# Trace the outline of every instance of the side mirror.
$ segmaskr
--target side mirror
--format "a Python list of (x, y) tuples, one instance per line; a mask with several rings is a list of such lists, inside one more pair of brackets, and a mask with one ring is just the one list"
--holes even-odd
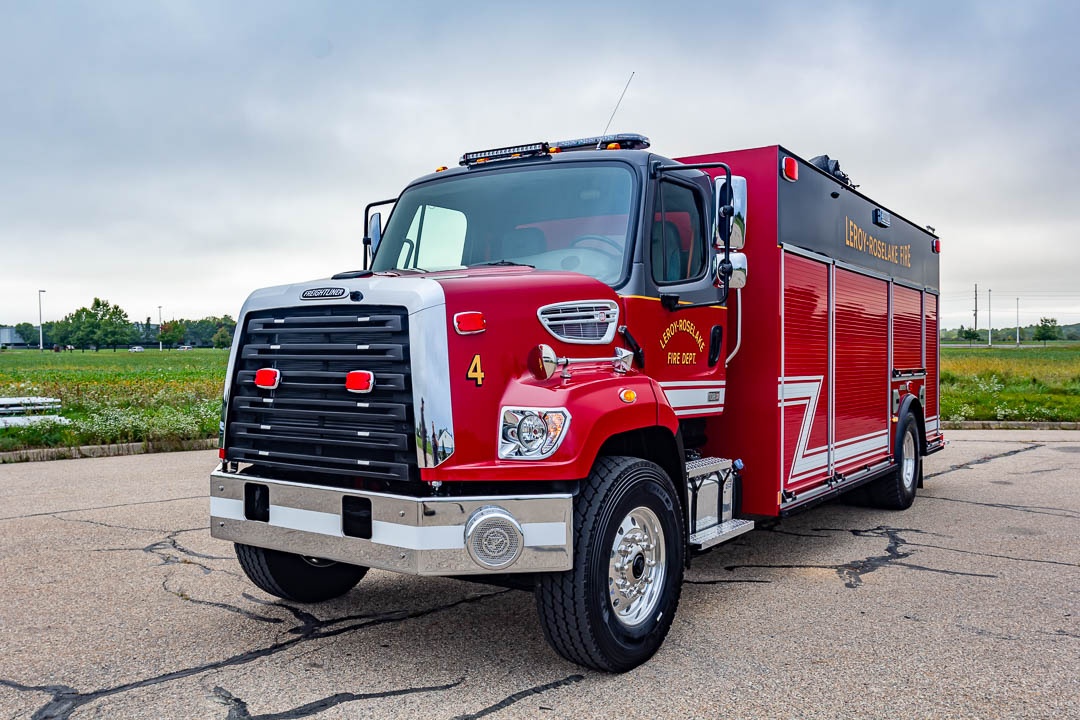
[(370, 240), (370, 245), (372, 256), (374, 255), (381, 240), (381, 214), (377, 212), (371, 215), (368, 227), (368, 237)]
[(746, 284), (748, 268), (746, 255), (738, 252), (732, 252), (730, 255), (730, 261), (732, 265), (732, 273), (728, 281), (728, 289), (742, 289)]
[[(722, 246), (726, 239), (731, 250), (741, 250), (745, 245), (747, 202), (747, 189), (746, 178), (739, 176), (731, 176), (731, 189), (727, 187), (726, 179), (722, 176), (715, 179), (715, 217), (717, 218), (718, 246)], [(725, 206), (730, 208), (725, 214), (724, 210)]]

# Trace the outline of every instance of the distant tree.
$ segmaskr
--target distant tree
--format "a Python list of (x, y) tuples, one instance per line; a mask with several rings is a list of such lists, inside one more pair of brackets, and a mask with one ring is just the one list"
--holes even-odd
[(106, 300), (95, 298), (89, 311), (96, 317), (97, 325), (95, 343), (98, 347), (111, 347), (115, 353), (117, 345), (127, 345), (134, 339), (133, 330), (126, 312), (117, 305), (111, 304)]
[(69, 344), (74, 345), (71, 341), (71, 324), (67, 317), (62, 320), (53, 322), (48, 322), (44, 324), (44, 338), (46, 346), (59, 345), (64, 346)]
[(183, 342), (186, 332), (186, 327), (182, 322), (176, 321), (162, 323), (159, 333), (159, 340), (163, 345), (171, 348)]
[(1061, 328), (1059, 327), (1055, 318), (1044, 318), (1040, 319), (1039, 325), (1035, 328), (1034, 340), (1043, 342), (1045, 346), (1047, 340), (1055, 340), (1061, 338)]
[(230, 348), (232, 341), (232, 334), (226, 327), (222, 326), (217, 331), (212, 338), (213, 347), (218, 348)]
[(16, 334), (28, 345), (37, 346), (39, 337), (36, 328), (30, 323), (23, 322), (15, 325), (14, 329)]
[(66, 342), (84, 351), (89, 348), (97, 349), (98, 320), (89, 308), (83, 307), (65, 317), (63, 321), (69, 327)]
[(962, 326), (958, 334), (960, 339), (969, 341), (969, 345), (972, 341), (980, 340), (980, 334), (977, 330), (971, 329), (964, 329)]

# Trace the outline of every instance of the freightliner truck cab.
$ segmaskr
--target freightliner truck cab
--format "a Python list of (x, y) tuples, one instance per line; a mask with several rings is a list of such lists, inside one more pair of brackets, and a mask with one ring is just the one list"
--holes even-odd
[(555, 650), (573, 662), (609, 671), (628, 670), (652, 656), (669, 630), (690, 555), (751, 530), (754, 519), (740, 509), (740, 461), (717, 453), (716, 419), (722, 416), (729, 392), (725, 368), (741, 342), (729, 329), (728, 304), (746, 281), (747, 184), (720, 161), (684, 164), (651, 153), (641, 135), (622, 134), (466, 153), (458, 166), (415, 180), (395, 200), (385, 228), (373, 202), (367, 209), (364, 268), (325, 279), (255, 291), (242, 308), (229, 366), (222, 425), (221, 466), (211, 477), (212, 535), (235, 543), (240, 564), (253, 582), (267, 592), (293, 601), (316, 602), (345, 594), (372, 568), (422, 575), (467, 576), (534, 590), (544, 633)]

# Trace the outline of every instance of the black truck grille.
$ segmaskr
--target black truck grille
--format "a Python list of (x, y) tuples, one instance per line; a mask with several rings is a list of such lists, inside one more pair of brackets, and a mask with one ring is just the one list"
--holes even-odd
[[(403, 307), (326, 305), (256, 311), (247, 316), (232, 380), (226, 439), (227, 459), (277, 469), (282, 476), (338, 486), (355, 484), (348, 479), (394, 482), (418, 481), (409, 357), (408, 314)], [(346, 374), (355, 370), (374, 372), (374, 388), (368, 393), (356, 393), (346, 390)], [(255, 372), (268, 367), (280, 372), (279, 387), (271, 390), (255, 386)]]

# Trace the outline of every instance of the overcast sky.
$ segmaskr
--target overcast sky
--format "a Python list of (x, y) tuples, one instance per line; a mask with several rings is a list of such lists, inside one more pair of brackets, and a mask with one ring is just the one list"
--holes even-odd
[(659, 153), (676, 156), (780, 143), (804, 157), (825, 153), (838, 159), (863, 192), (913, 221), (934, 226), (942, 238), (943, 325), (971, 325), (974, 284), (979, 283), (980, 327), (985, 327), (987, 288), (993, 291), (994, 326), (1013, 324), (1017, 296), (1023, 325), (1050, 314), (1063, 324), (1080, 322), (1080, 176), (1078, 4), (1067, 2), (630, 2), (227, 2), (0, 2), (0, 324), (37, 321), (38, 289), (44, 289), (44, 319), (55, 320), (100, 296), (123, 307), (132, 319), (196, 317), (236, 313), (251, 289), (359, 268), (364, 203), (396, 195), (410, 179), (455, 162), (464, 150), (600, 133), (631, 71), (636, 73), (611, 130), (645, 133)]

